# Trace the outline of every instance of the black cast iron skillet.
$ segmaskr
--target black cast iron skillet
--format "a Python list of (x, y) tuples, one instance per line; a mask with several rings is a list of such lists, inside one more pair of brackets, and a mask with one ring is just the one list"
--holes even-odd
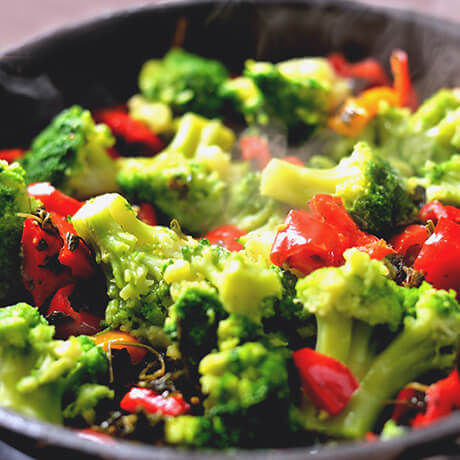
[[(89, 108), (124, 101), (136, 91), (137, 75), (141, 65), (147, 58), (162, 56), (171, 46), (179, 17), (187, 17), (187, 25), (184, 46), (187, 50), (222, 60), (232, 72), (239, 73), (246, 58), (277, 61), (293, 57), (313, 55), (322, 56), (332, 51), (342, 51), (352, 60), (374, 55), (386, 64), (393, 48), (402, 48), (409, 53), (413, 77), (420, 95), (425, 98), (442, 86), (453, 87), (460, 83), (460, 26), (414, 13), (372, 8), (339, 0), (295, 0), (280, 4), (266, 0), (218, 1), (201, 0), (161, 3), (139, 9), (124, 11), (54, 33), (0, 55), (0, 148), (26, 146), (32, 137), (62, 108), (77, 103)], [(242, 459), (282, 459), (289, 460), (312, 459), (367, 459), (426, 458), (431, 455), (460, 453), (456, 440), (460, 433), (460, 412), (431, 428), (414, 432), (395, 440), (376, 443), (348, 443), (337, 448), (325, 447), (299, 449), (220, 452), (193, 452), (118, 441), (114, 444), (105, 445), (82, 439), (71, 430), (33, 420), (0, 408), (0, 438), (16, 439), (16, 445), (28, 443), (24, 439), (39, 440), (42, 446), (54, 446), (69, 459), (82, 453), (108, 458), (138, 460), (155, 458), (161, 460), (235, 458)], [(13, 458), (7, 447), (0, 444), (0, 455), (4, 458)], [(26, 437), (19, 438), (13, 433), (19, 433)]]

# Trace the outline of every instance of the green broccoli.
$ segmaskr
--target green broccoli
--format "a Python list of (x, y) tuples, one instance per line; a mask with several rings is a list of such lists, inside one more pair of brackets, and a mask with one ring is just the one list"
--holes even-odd
[(187, 244), (188, 238), (168, 228), (158, 226), (153, 228), (137, 219), (135, 212), (124, 198), (117, 194), (106, 194), (89, 201), (73, 216), (72, 222), (77, 232), (95, 251), (97, 262), (101, 264), (106, 274), (108, 296), (110, 300), (106, 310), (106, 323), (113, 328), (117, 328), (143, 338), (154, 344), (164, 344), (168, 342), (162, 330), (168, 307), (171, 303), (169, 285), (163, 280), (163, 273), (167, 264), (181, 256), (181, 249)]
[(124, 195), (132, 202), (149, 202), (171, 219), (177, 219), (184, 230), (199, 235), (206, 233), (213, 227), (225, 204), (226, 196), (226, 185), (217, 172), (211, 171), (206, 163), (187, 158), (180, 153), (172, 152), (164, 152), (152, 158), (128, 158), (120, 160), (120, 168), (117, 180)]
[(138, 93), (129, 99), (127, 104), (128, 106), (130, 116), (134, 119), (142, 122), (148, 126), (155, 134), (164, 135), (169, 135), (173, 130), (173, 117), (171, 108), (166, 104), (159, 102), (151, 102)]
[(342, 159), (336, 167), (331, 169), (314, 169), (297, 166), (277, 159), (272, 159), (262, 173), (261, 190), (262, 194), (277, 199), (294, 207), (305, 207), (307, 202), (317, 193), (338, 194), (342, 199), (345, 207), (357, 223), (362, 229), (378, 235), (383, 236), (396, 227), (405, 224), (415, 214), (416, 208), (412, 202), (405, 182), (387, 161), (381, 158), (364, 143), (358, 143), (350, 157)]
[(228, 77), (228, 72), (222, 63), (192, 54), (180, 49), (172, 49), (161, 59), (149, 60), (143, 65), (139, 77), (139, 87), (143, 95), (150, 100), (162, 102), (169, 105), (178, 113), (193, 112), (207, 116), (217, 116), (222, 105), (222, 100), (218, 94), (219, 87)]
[(25, 173), (22, 167), (16, 163), (9, 165), (5, 161), (0, 161), (0, 274), (0, 306), (5, 305), (18, 298), (19, 293), (23, 290), (21, 272), (20, 273), (21, 257), (20, 253), (21, 247), (21, 238), (24, 218), (18, 215), (18, 213), (29, 213), (33, 211), (33, 205), (28, 196), (25, 181)]
[[(64, 416), (72, 417), (91, 410), (101, 398), (113, 398), (113, 392), (106, 387), (78, 410), (77, 405), (81, 404), (82, 390), (87, 385), (97, 385), (108, 378), (108, 361), (104, 351), (100, 348), (87, 336), (71, 337), (67, 341), (53, 340), (54, 330), (39, 313), (37, 309), (22, 303), (0, 309), (0, 384), (0, 405), (49, 422), (61, 423)], [(64, 407), (64, 401), (69, 405)]]
[(420, 173), (426, 161), (443, 162), (449, 160), (452, 155), (459, 152), (460, 146), (460, 97), (457, 90), (444, 90), (439, 91), (423, 103), (417, 111), (408, 120), (404, 127), (396, 134), (394, 143), (397, 148), (395, 153), (402, 161), (411, 165), (416, 173)]
[(235, 111), (243, 115), (247, 123), (250, 124), (256, 123), (265, 124), (270, 120), (264, 110), (264, 100), (261, 92), (252, 79), (248, 77), (241, 76), (236, 78), (224, 81), (219, 90), (219, 93), (222, 98), (229, 101), (233, 107)]
[[(455, 293), (435, 289), (426, 282), (418, 288), (404, 288), (385, 278), (385, 268), (381, 262), (370, 260), (367, 254), (353, 250), (345, 253), (346, 266), (319, 269), (297, 283), (297, 292), (306, 309), (316, 315), (318, 324), (317, 350), (341, 360), (354, 372), (360, 383), (345, 409), (337, 416), (326, 418), (318, 416), (316, 408), (306, 399), (302, 408), (304, 424), (307, 429), (319, 431), (336, 437), (359, 438), (372, 429), (386, 403), (404, 386), (427, 372), (447, 369), (452, 366), (460, 340), (460, 307), (455, 298)], [(391, 334), (378, 326), (384, 324)]]
[(422, 170), (423, 177), (411, 177), (408, 182), (409, 188), (414, 190), (418, 186), (424, 187), (427, 201), (438, 200), (445, 204), (457, 206), (460, 206), (460, 155), (454, 154), (449, 160), (439, 163), (435, 163), (428, 160)]
[(203, 285), (191, 284), (184, 288), (180, 296), (170, 308), (165, 324), (165, 330), (173, 340), (177, 340), (180, 353), (185, 366), (193, 377), (198, 377), (198, 364), (201, 359), (217, 347), (217, 328), (220, 323), (227, 315), (214, 288)]
[(264, 102), (264, 109), (269, 117), (281, 120), (288, 127), (290, 136), (305, 138), (310, 132), (312, 127), (323, 124), (328, 114), (349, 94), (349, 88), (346, 81), (337, 76), (326, 59), (318, 58), (304, 58), (300, 59), (293, 59), (276, 64), (262, 62), (246, 61), (244, 75), (252, 80), (259, 89), (262, 94)]
[(64, 192), (81, 199), (107, 192), (113, 192), (118, 189), (116, 183), (116, 164), (107, 153), (107, 148), (111, 147), (115, 141), (108, 127), (102, 124), (95, 124), (89, 111), (78, 106), (74, 106), (60, 113), (34, 140), (30, 150), (21, 161), (26, 173), (26, 179), (27, 183), (40, 182), (49, 182)]

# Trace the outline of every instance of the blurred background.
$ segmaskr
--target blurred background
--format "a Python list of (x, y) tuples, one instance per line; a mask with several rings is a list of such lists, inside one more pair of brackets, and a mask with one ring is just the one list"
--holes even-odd
[[(160, 0), (29, 0), (0, 0), (0, 52), (50, 30), (75, 23), (102, 14), (107, 14), (116, 9), (139, 6), (155, 3)], [(436, 15), (451, 20), (460, 21), (460, 9), (452, 7), (458, 2), (454, 0), (361, 0), (362, 3), (414, 10), (419, 10), (431, 15)]]

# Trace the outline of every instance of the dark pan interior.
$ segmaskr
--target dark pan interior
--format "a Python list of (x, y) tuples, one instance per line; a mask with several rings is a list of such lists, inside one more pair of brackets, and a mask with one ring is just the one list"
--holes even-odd
[[(123, 101), (136, 91), (138, 70), (146, 58), (162, 56), (171, 45), (179, 17), (187, 17), (187, 25), (184, 46), (187, 50), (222, 60), (232, 72), (239, 73), (246, 58), (275, 61), (307, 55), (324, 55), (332, 51), (342, 51), (352, 60), (374, 55), (386, 64), (393, 48), (403, 48), (410, 56), (412, 75), (422, 98), (429, 95), (442, 86), (452, 87), (460, 84), (460, 27), (443, 21), (409, 12), (375, 9), (348, 2), (323, 0), (276, 2), (243, 0), (239, 1), (207, 1), (169, 2), (114, 14), (43, 37), (0, 56), (0, 148), (26, 146), (32, 137), (62, 108), (77, 103), (89, 108)], [(295, 459), (393, 459), (408, 455), (413, 459), (455, 450), (455, 440), (460, 431), (460, 413), (436, 426), (392, 441), (374, 444), (351, 444), (338, 448), (298, 449), (229, 453), (194, 453), (166, 448), (154, 448), (126, 442), (104, 445), (81, 439), (70, 430), (35, 421), (0, 409), (0, 426), (12, 432), (18, 432), (52, 445), (111, 458), (138, 460), (150, 458), (175, 460), (188, 458)]]

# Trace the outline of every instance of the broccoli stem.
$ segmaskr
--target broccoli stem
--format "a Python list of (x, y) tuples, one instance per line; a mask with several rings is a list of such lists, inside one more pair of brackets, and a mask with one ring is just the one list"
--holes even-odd
[(399, 390), (422, 374), (432, 369), (436, 354), (436, 347), (426, 335), (417, 333), (413, 331), (403, 333), (377, 357), (358, 388), (353, 395), (343, 413), (337, 416), (322, 422), (316, 416), (316, 409), (312, 407), (305, 411), (305, 422), (307, 427), (319, 431), (327, 431), (328, 434), (346, 438), (362, 438), (366, 432), (371, 431), (381, 411), (387, 403)]
[(332, 312), (325, 316), (317, 316), (317, 334), (316, 351), (331, 357), (343, 363), (347, 360), (352, 339), (352, 330), (353, 320), (342, 315), (333, 313)]
[(276, 199), (296, 208), (300, 208), (305, 207), (307, 203), (316, 193), (335, 194), (337, 186), (348, 179), (361, 173), (359, 167), (321, 169), (307, 168), (291, 164), (285, 161), (277, 159), (272, 159), (262, 173), (261, 188), (261, 193)]
[(359, 321), (355, 321), (352, 333), (352, 340), (348, 356), (346, 361), (347, 367), (351, 370), (353, 374), (359, 381), (362, 380), (372, 363), (374, 358), (374, 355), (372, 347), (370, 343), (371, 336), (374, 328), (365, 322)]

